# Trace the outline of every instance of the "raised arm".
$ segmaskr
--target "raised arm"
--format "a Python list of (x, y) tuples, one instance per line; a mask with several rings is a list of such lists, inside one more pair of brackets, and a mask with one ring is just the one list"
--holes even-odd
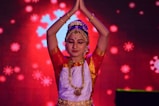
[(80, 9), (90, 21), (92, 24), (97, 30), (100, 36), (99, 37), (98, 41), (97, 46), (101, 51), (105, 51), (107, 46), (107, 39), (109, 32), (107, 28), (102, 24), (100, 20), (99, 20), (94, 16), (95, 15), (91, 13), (86, 7), (84, 3), (84, 0), (80, 0)]
[(69, 11), (63, 16), (52, 25), (47, 31), (47, 43), (49, 52), (53, 51), (52, 50), (58, 46), (58, 44), (56, 36), (57, 33), (60, 29), (71, 16), (79, 9), (79, 0), (75, 0), (75, 3), (71, 10)]

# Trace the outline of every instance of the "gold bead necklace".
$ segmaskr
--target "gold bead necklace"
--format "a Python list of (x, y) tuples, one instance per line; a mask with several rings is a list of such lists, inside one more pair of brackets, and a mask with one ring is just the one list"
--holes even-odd
[(82, 65), (82, 70), (81, 74), (82, 78), (82, 83), (81, 87), (76, 87), (76, 86), (72, 84), (72, 80), (71, 67), (74, 65), (72, 64), (76, 64), (71, 61), (69, 61), (69, 68), (68, 66), (69, 70), (69, 74), (68, 77), (69, 75), (68, 81), (69, 79), (69, 83), (74, 90), (74, 94), (77, 96), (80, 96), (81, 94), (81, 92), (84, 87), (84, 59), (78, 63), (81, 65)]

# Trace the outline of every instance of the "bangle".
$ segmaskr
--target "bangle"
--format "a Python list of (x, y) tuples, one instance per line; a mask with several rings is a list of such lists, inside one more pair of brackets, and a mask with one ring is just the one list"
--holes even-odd
[(68, 18), (70, 18), (70, 14), (68, 13), (66, 14)]
[(92, 21), (94, 19), (94, 15), (93, 12), (89, 18), (89, 21)]
[(60, 16), (60, 21), (61, 23), (65, 23), (65, 22)]

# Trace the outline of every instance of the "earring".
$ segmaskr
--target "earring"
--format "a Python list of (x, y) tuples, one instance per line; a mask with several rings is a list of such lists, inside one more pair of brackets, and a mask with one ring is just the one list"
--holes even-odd
[(90, 50), (88, 46), (87, 47), (85, 51), (85, 55), (89, 54)]

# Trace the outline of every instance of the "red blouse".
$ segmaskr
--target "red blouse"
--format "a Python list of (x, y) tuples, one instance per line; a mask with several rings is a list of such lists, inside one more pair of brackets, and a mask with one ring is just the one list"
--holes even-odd
[[(86, 57), (86, 60), (89, 66), (89, 68), (91, 73), (92, 83), (93, 81), (92, 86), (93, 88), (94, 86), (94, 85), (98, 72), (99, 69), (102, 62), (103, 61), (105, 52), (102, 51), (98, 48), (96, 48), (94, 52), (93, 51), (92, 55)], [(62, 69), (63, 66), (67, 64), (69, 59), (67, 58), (69, 57), (64, 56), (61, 51), (60, 51), (58, 47), (56, 47), (50, 54), (51, 60), (53, 64), (55, 74), (56, 82), (57, 86), (59, 82), (60, 73)]]

